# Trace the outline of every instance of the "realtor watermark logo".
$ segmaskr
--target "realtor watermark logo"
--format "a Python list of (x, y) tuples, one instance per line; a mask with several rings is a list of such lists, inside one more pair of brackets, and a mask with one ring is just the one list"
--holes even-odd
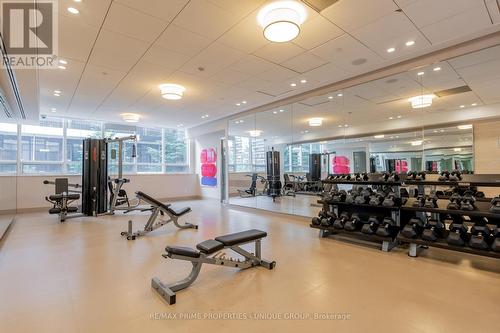
[(1, 32), (5, 50), (3, 66), (4, 68), (7, 62), (12, 68), (20, 69), (49, 68), (57, 68), (58, 38), (58, 15), (57, 11), (58, 7), (57, 0), (47, 1), (11, 0), (1, 0), (1, 11), (0, 16), (2, 20), (1, 28)]

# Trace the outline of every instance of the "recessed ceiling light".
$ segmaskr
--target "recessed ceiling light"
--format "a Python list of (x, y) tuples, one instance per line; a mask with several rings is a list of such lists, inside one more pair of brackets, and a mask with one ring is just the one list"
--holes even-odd
[(339, 128), (342, 128), (342, 125), (338, 125)]
[(83, 1), (81, 0), (74, 0), (74, 2), (75, 2), (79, 3)]
[(272, 42), (287, 42), (296, 38), (300, 32), (300, 25), (305, 21), (307, 14), (305, 7), (296, 1), (276, 1), (267, 5), (260, 10), (257, 18), (259, 23), (264, 29), (264, 37)]
[(374, 135), (374, 138), (379, 139), (381, 139), (385, 137), (385, 135), (384, 134), (380, 134), (378, 135)]
[(342, 93), (338, 93), (337, 95), (338, 97), (342, 97), (344, 95)]
[(322, 125), (323, 118), (312, 118), (307, 122), (309, 122), (309, 126), (313, 127), (317, 127)]
[(435, 130), (432, 132), (437, 133), (438, 133), (438, 130)]
[(344, 124), (344, 127), (348, 127), (349, 125), (348, 124)]
[(183, 127), (185, 125), (181, 124), (178, 124), (177, 127)]
[(242, 104), (240, 103), (236, 103), (236, 106), (240, 106)]
[(417, 75), (420, 76), (424, 75), (426, 73), (424, 72), (418, 72)]
[(51, 108), (51, 112), (55, 113), (56, 112), (56, 108)]
[(406, 42), (406, 46), (413, 46), (415, 43), (415, 41), (411, 40)]
[(398, 115), (397, 118), (400, 119), (403, 117), (400, 115)]
[(460, 105), (460, 108), (465, 108), (465, 105)]
[(477, 106), (477, 103), (472, 103), (471, 106)]
[(53, 95), (57, 97), (61, 96), (60, 95), (59, 93), (54, 93)]
[(273, 114), (277, 114), (279, 112), (277, 111), (273, 111)]
[(68, 6), (67, 11), (73, 14), (79, 14), (79, 10), (73, 7), (69, 7)]
[(168, 100), (179, 100), (183, 98), (183, 93), (184, 93), (186, 89), (182, 86), (177, 84), (167, 83), (165, 84), (161, 84), (159, 87), (162, 97)]
[(413, 146), (419, 146), (423, 144), (423, 141), (422, 140), (418, 140), (416, 141), (412, 141), (411, 144)]
[(121, 113), (122, 119), (126, 122), (132, 123), (136, 123), (139, 121), (140, 117), (138, 114), (130, 113), (123, 113), (122, 115)]
[(393, 47), (389, 48), (387, 50), (388, 53), (391, 53), (395, 51), (396, 49)]
[(62, 92), (59, 90), (54, 90), (54, 93), (59, 94)]
[(64, 70), (66, 69), (66, 67), (62, 65), (59, 65), (58, 68)]
[(65, 65), (69, 63), (67, 61), (63, 59), (59, 59), (58, 63), (59, 61), (59, 63)]
[(285, 111), (282, 109), (280, 109), (279, 112), (282, 113)]
[(240, 103), (244, 104), (247, 104), (247, 101), (243, 101)]
[(455, 153), (456, 152), (458, 152), (462, 151), (462, 148), (454, 148)]
[(251, 137), (259, 137), (261, 135), (262, 131), (263, 130), (252, 130), (248, 131), (248, 132)]
[(473, 125), (471, 124), (467, 124), (465, 125), (461, 125), (457, 126), (458, 129), (463, 130), (472, 129)]
[(433, 71), (440, 71), (441, 69), (441, 67), (437, 67), (433, 68)]
[(390, 118), (389, 116), (389, 120), (393, 120), (395, 118), (391, 116)]
[(244, 123), (244, 120), (240, 120), (240, 123)]
[(412, 108), (416, 109), (421, 108), (425, 108), (431, 106), (435, 95), (431, 94), (427, 94), (429, 95), (425, 95), (415, 96), (408, 99), (412, 106)]
[(307, 80), (303, 79), (299, 82), (303, 83), (307, 83)]
[(296, 83), (291, 83), (290, 86), (292, 87), (296, 87)]
[(333, 96), (328, 96), (328, 99), (333, 99)]
[(446, 131), (443, 129), (440, 130), (441, 134), (442, 133)]

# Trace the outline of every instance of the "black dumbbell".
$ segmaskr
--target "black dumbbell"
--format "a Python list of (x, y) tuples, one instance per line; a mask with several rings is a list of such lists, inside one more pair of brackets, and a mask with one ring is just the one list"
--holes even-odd
[(385, 198), (384, 199), (382, 203), (383, 206), (388, 207), (400, 206), (401, 204), (401, 198), (398, 198), (394, 192), (389, 192)]
[(442, 171), (440, 174), (439, 178), (437, 179), (440, 181), (448, 181), (449, 179), (450, 173), (447, 171)]
[(388, 181), (388, 180), (390, 176), (390, 174), (386, 172), (383, 172), (380, 176), (379, 181), (384, 182)]
[(420, 194), (419, 194), (416, 199), (413, 203), (413, 207), (424, 207), (426, 202), (426, 199), (424, 195)]
[(429, 219), (426, 224), (421, 236), (422, 239), (427, 241), (434, 242), (439, 238), (443, 238), (445, 228), (445, 224), (440, 221), (433, 219)]
[(401, 233), (404, 237), (409, 238), (417, 238), (423, 230), (424, 226), (424, 222), (419, 218), (415, 217), (410, 219), (410, 220), (405, 226), (402, 230)]
[(381, 223), (381, 219), (377, 216), (370, 216), (370, 217), (363, 225), (361, 231), (362, 232), (366, 234), (374, 234)]
[(321, 219), (321, 226), (325, 227), (329, 227), (332, 226), (333, 223), (336, 218), (336, 215), (332, 212), (327, 212), (325, 217)]
[(321, 220), (328, 217), (326, 212), (324, 210), (320, 210), (317, 217), (313, 217), (312, 220), (312, 224), (317, 226), (321, 225)]
[(498, 197), (496, 197), (491, 200), (490, 212), (497, 214), (500, 214), (500, 196)]
[(398, 174), (396, 172), (392, 172), (388, 178), (387, 181), (392, 182), (398, 182), (400, 178)]
[(433, 195), (429, 196), (428, 195), (425, 199), (425, 202), (424, 207), (429, 208), (438, 208), (437, 204), (437, 200), (438, 200), (437, 196)]
[(462, 179), (460, 171), (456, 170), (453, 170), (449, 175), (448, 179), (451, 181), (460, 181)]
[(385, 193), (381, 192), (376, 192), (371, 195), (369, 199), (369, 204), (375, 206), (381, 205), (384, 200), (385, 196)]
[(471, 229), (471, 236), (469, 242), (469, 246), (472, 248), (480, 249), (484, 250), (488, 249), (493, 240), (493, 230), (487, 225), (487, 221), (483, 220), (474, 224)]
[(369, 177), (367, 173), (363, 173), (362, 176), (362, 180), (364, 181), (368, 181), (369, 179)]
[(342, 212), (339, 217), (336, 218), (333, 223), (333, 228), (338, 229), (344, 229), (345, 222), (349, 220), (349, 214), (346, 212)]
[(367, 189), (363, 189), (357, 197), (356, 197), (354, 202), (357, 204), (365, 204), (369, 202), (370, 198), (370, 197), (373, 193), (372, 189), (370, 188), (365, 188)]
[(498, 225), (493, 231), (493, 236), (494, 238), (491, 247), (492, 250), (496, 252), (500, 252), (500, 228)]
[(337, 191), (333, 193), (332, 192), (331, 202), (344, 202), (346, 198), (347, 194), (348, 193), (344, 190), (339, 190), (341, 191)]
[(397, 232), (397, 228), (396, 223), (391, 217), (385, 217), (382, 222), (382, 223), (378, 228), (376, 232), (376, 235), (383, 237), (387, 237), (392, 236)]
[(462, 197), (457, 193), (453, 193), (450, 197), (449, 199), (450, 201), (447, 206), (447, 209), (450, 210), (460, 210), (462, 199)]
[(354, 203), (355, 199), (359, 194), (360, 196), (360, 190), (358, 189), (352, 189), (347, 195), (345, 201), (346, 203), (350, 203), (350, 204)]
[(463, 223), (459, 223), (453, 222), (449, 227), (449, 233), (447, 238), (446, 239), (447, 243), (451, 245), (458, 246), (464, 246), (467, 241), (467, 228)]
[(346, 221), (344, 225), (344, 229), (348, 231), (354, 231), (359, 230), (362, 224), (361, 218), (360, 217), (358, 213), (353, 213), (351, 217), (348, 221)]
[(415, 171), (416, 176), (415, 174), (415, 180), (425, 180), (426, 174), (424, 171), (423, 171), (416, 173)]
[(463, 196), (462, 199), (460, 208), (463, 210), (471, 211), (475, 210), (475, 202), (476, 200), (471, 191), (466, 191)]

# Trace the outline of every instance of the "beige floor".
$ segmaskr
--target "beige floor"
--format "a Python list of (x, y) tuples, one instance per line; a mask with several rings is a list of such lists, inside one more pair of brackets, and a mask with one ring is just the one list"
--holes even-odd
[(237, 196), (229, 198), (229, 204), (252, 208), (257, 208), (275, 212), (290, 214), (308, 217), (318, 216), (317, 215), (321, 208), (316, 202), (321, 198), (315, 195), (310, 195), (298, 194), (294, 197), (290, 196), (277, 197), (274, 203), (271, 197), (265, 196), (248, 197), (244, 198)]
[[(319, 239), (316, 231), (309, 228), (307, 220), (253, 210), (222, 207), (215, 201), (195, 201), (187, 203), (195, 210), (189, 216), (189, 222), (199, 223), (200, 230), (177, 230), (172, 226), (136, 241), (126, 241), (118, 235), (125, 227), (127, 217), (120, 216), (97, 218), (73, 219), (62, 225), (46, 213), (20, 214), (0, 249), (0, 331), (9, 333), (24, 332), (208, 332), (323, 332), (327, 329), (345, 332), (500, 332), (500, 262), (496, 260), (437, 250), (429, 250), (418, 258), (408, 258), (405, 249), (396, 249), (387, 254), (374, 248), (330, 239)], [(172, 281), (189, 273), (189, 264), (161, 258), (162, 249), (168, 244), (191, 246), (207, 238), (250, 228), (266, 229), (270, 234), (262, 244), (265, 258), (276, 260), (278, 264), (274, 271), (256, 268), (243, 271), (213, 266), (205, 267), (194, 285), (178, 294), (178, 304), (167, 306), (150, 288), (150, 278), (157, 275), (164, 281)], [(183, 314), (251, 316), (256, 313), (266, 313), (270, 316), (285, 316), (288, 312), (304, 316), (316, 312), (349, 314), (347, 320), (200, 320), (150, 319), (155, 314), (162, 314), (165, 318)], [(141, 224), (147, 216), (134, 215), (134, 220)]]

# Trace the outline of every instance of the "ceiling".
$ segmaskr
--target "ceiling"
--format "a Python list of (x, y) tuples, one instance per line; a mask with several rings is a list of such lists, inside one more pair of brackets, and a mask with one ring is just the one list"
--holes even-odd
[[(59, 0), (59, 56), (69, 62), (66, 70), (39, 70), (39, 110), (41, 114), (51, 114), (51, 109), (56, 108), (55, 115), (113, 121), (120, 121), (120, 113), (133, 112), (142, 115), (142, 123), (153, 126), (190, 127), (231, 115), (428, 52), (454, 40), (462, 40), (472, 34), (486, 33), (499, 26), (500, 16), (497, 0), (340, 0), (320, 13), (308, 8), (308, 18), (301, 28), (301, 36), (289, 43), (276, 44), (266, 41), (256, 21), (257, 12), (267, 2), (262, 0), (85, 0), (79, 3), (69, 0)], [(398, 85), (405, 83), (406, 89), (394, 89), (384, 82), (375, 82), (346, 93), (346, 102), (356, 109), (347, 121), (332, 118), (332, 122), (354, 122), (365, 117), (366, 103), (378, 103), (385, 113), (371, 112), (370, 117), (387, 117), (392, 111), (386, 100), (405, 96), (420, 87), (409, 72), (398, 78)], [(489, 84), (482, 77), (490, 72), (485, 67), (482, 74), (473, 69), (475, 59), (443, 63), (442, 77), (424, 84), (429, 89), (465, 81), (473, 90), (463, 102), (488, 103), (497, 99), (494, 88), (500, 77), (492, 77)], [(177, 83), (186, 87), (184, 98), (179, 101), (168, 101), (160, 97), (158, 85), (166, 82)], [(451, 107), (462, 102), (443, 99), (443, 107)], [(81, 12), (75, 16), (66, 10), (71, 5)], [(404, 44), (411, 39), (416, 44), (408, 48)], [(62, 92), (60, 98), (53, 95), (54, 89)], [(392, 53), (385, 52), (390, 46), (397, 49)], [(31, 94), (26, 94), (23, 99), (36, 98)], [(290, 83), (298, 83), (293, 89)], [(299, 83), (304, 78), (308, 83)]]

